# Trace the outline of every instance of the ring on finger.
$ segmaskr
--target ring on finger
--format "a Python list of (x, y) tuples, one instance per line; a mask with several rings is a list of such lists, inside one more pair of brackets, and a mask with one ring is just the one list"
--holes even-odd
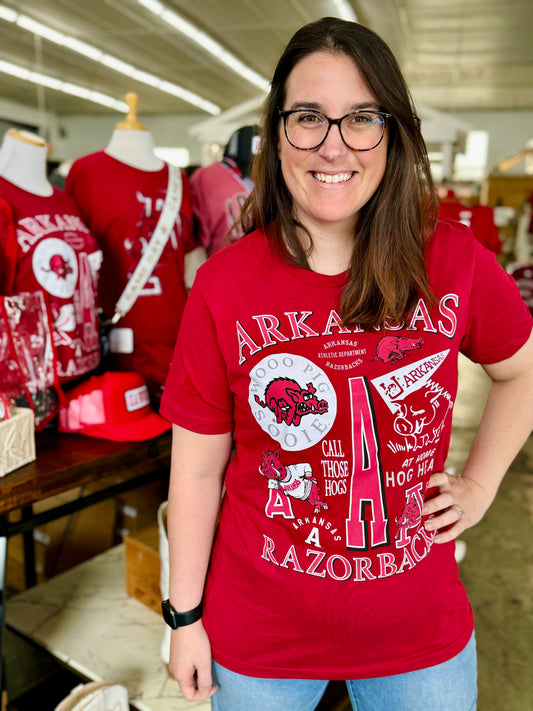
[(456, 508), (459, 513), (459, 518), (462, 518), (465, 512), (459, 505), (455, 504), (451, 506), (454, 508)]

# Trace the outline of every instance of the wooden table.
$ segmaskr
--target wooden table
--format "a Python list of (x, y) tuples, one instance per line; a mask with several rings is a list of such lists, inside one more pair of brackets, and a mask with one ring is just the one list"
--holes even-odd
[[(37, 457), (35, 461), (8, 474), (0, 479), (0, 654), (1, 658), (5, 613), (5, 588), (7, 553), (7, 539), (11, 536), (20, 533), (24, 534), (26, 581), (29, 586), (35, 585), (35, 566), (33, 546), (33, 529), (43, 524), (158, 479), (168, 478), (170, 466), (171, 436), (170, 432), (152, 440), (141, 442), (116, 442), (71, 434), (58, 434), (53, 429), (36, 434), (36, 447)], [(97, 490), (64, 504), (56, 505), (37, 514), (33, 513), (33, 504), (73, 489), (96, 483)], [(9, 521), (9, 513), (19, 509), (22, 515), (20, 521)]]
[(143, 442), (116, 442), (73, 434), (59, 434), (54, 431), (45, 431), (36, 434), (36, 445), (37, 457), (35, 461), (8, 474), (0, 480), (0, 517), (18, 508), (25, 508), (39, 501), (85, 484), (112, 477), (119, 477), (125, 482), (147, 474), (149, 480), (168, 472), (170, 460), (171, 436), (169, 432), (155, 439)]

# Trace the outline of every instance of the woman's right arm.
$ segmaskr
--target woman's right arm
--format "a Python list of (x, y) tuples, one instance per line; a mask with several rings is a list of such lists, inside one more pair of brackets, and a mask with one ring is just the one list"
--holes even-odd
[[(172, 460), (167, 515), (170, 569), (169, 584), (169, 600), (178, 612), (188, 611), (196, 607), (202, 599), (220, 502), (225, 470), (230, 456), (232, 444), (232, 434), (212, 435), (197, 434), (173, 424)], [(188, 700), (205, 700), (215, 692), (211, 676), (211, 653), (209, 641), (201, 620), (171, 632), (170, 671), (178, 682), (184, 697)]]

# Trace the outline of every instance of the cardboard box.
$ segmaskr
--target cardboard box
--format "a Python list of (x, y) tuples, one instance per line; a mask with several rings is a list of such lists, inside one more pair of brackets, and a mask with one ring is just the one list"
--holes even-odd
[(36, 459), (34, 419), (34, 412), (28, 408), (16, 408), (14, 414), (8, 419), (0, 421), (0, 477), (5, 475)]
[(115, 535), (118, 542), (126, 536), (150, 526), (157, 520), (157, 512), (161, 503), (166, 500), (168, 492), (168, 482), (164, 480), (157, 480), (133, 490), (119, 494), (116, 498), (117, 506)]
[(129, 595), (135, 598), (157, 613), (161, 614), (160, 564), (159, 547), (159, 531), (156, 523), (150, 526), (126, 536), (124, 540), (125, 546), (125, 568), (126, 590)]

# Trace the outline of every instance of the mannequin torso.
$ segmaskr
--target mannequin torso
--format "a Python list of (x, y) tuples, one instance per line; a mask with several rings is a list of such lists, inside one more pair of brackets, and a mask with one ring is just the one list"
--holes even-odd
[(31, 133), (11, 129), (6, 132), (0, 151), (0, 286), (0, 293), (5, 294), (40, 291), (44, 294), (53, 332), (55, 374), (60, 385), (93, 371), (100, 364), (100, 347), (96, 301), (98, 277), (102, 256), (102, 252), (81, 218), (74, 200), (62, 190), (54, 187), (46, 178), (46, 145), (43, 139)]
[(53, 186), (48, 180), (46, 174), (46, 143), (42, 138), (29, 132), (9, 129), (4, 136), (0, 151), (0, 176), (22, 189), (39, 196), (48, 197), (53, 194)]
[(144, 171), (156, 171), (161, 170), (164, 166), (164, 161), (157, 157), (154, 152), (152, 138), (150, 132), (144, 129), (124, 129), (116, 128), (113, 133), (110, 142), (104, 150), (106, 154), (126, 164)]

